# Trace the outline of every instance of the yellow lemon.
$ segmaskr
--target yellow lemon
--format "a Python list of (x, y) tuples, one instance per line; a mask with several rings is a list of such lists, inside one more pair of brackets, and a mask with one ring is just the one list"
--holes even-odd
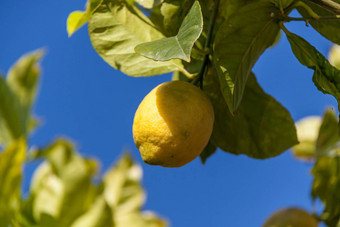
[(307, 212), (299, 208), (291, 207), (290, 208), (282, 209), (276, 212), (269, 217), (264, 224), (263, 227), (317, 227), (318, 223), (317, 219), (312, 216)]
[(198, 88), (188, 82), (180, 81), (172, 81), (163, 83), (154, 88), (143, 100), (140, 104), (135, 114), (133, 125), (133, 138), (136, 145), (140, 152), (144, 162), (151, 165), (158, 165), (166, 167), (179, 167), (188, 163), (197, 157), (202, 151), (207, 144), (212, 133), (214, 118), (214, 113), (212, 105), (208, 97)]

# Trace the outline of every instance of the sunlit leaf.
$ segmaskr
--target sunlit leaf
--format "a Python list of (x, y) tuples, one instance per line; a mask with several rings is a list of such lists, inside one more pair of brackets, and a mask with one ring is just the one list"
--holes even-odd
[(144, 203), (145, 199), (145, 195), (140, 183), (142, 175), (142, 170), (140, 166), (134, 163), (129, 155), (125, 154), (116, 165), (112, 168), (104, 175), (103, 179), (104, 187), (104, 195), (106, 200), (112, 209), (115, 210), (115, 216), (119, 216), (125, 213), (128, 213), (134, 211), (138, 211)]
[(68, 36), (70, 37), (71, 35), (85, 24), (87, 23), (94, 10), (100, 5), (103, 0), (89, 0), (85, 11), (74, 11), (70, 13), (67, 19), (67, 28)]
[[(322, 35), (331, 41), (340, 45), (340, 20), (308, 20), (308, 23), (310, 23), (316, 31), (317, 31)], [(302, 0), (305, 4), (309, 6), (318, 16), (335, 16), (335, 14), (327, 10), (322, 8), (316, 4), (311, 1)], [(311, 17), (305, 8), (301, 7), (297, 7), (298, 11), (303, 17)], [(331, 0), (335, 2), (340, 3), (340, 0)], [(322, 3), (321, 0), (320, 3)]]
[(39, 67), (37, 62), (40, 60), (43, 52), (39, 50), (25, 55), (19, 59), (9, 71), (6, 80), (0, 75), (0, 143), (7, 145), (11, 143), (14, 140), (22, 136), (26, 136), (29, 131), (33, 129), (32, 124), (31, 107), (35, 99), (39, 78)]
[(75, 31), (76, 31), (86, 23), (87, 23), (88, 19), (88, 13), (83, 11), (74, 11), (68, 16), (67, 21), (67, 30), (69, 38)]
[(117, 217), (116, 223), (115, 223), (117, 227), (125, 227), (129, 226), (138, 227), (164, 227), (168, 226), (166, 221), (158, 217), (154, 214), (150, 212), (130, 212), (130, 213), (120, 216)]
[(200, 6), (198, 1), (195, 1), (191, 9), (183, 21), (177, 35), (172, 37), (162, 39), (150, 42), (140, 44), (135, 47), (135, 51), (141, 54), (146, 57), (156, 60), (161, 61), (165, 61), (177, 58), (182, 59), (188, 62), (190, 61), (190, 53), (195, 41), (197, 40), (201, 33), (203, 28), (203, 19)]
[(157, 75), (177, 70), (182, 65), (179, 61), (173, 60), (166, 62), (158, 62), (144, 57), (134, 52), (135, 46), (141, 43), (147, 42), (164, 38), (163, 34), (154, 28), (151, 21), (136, 7), (128, 5), (122, 1), (108, 0), (104, 0), (102, 4), (95, 10), (89, 21), (89, 34), (93, 46), (100, 56), (110, 65), (128, 75), (133, 76), (146, 76)]
[(245, 154), (252, 158), (263, 159), (273, 157), (278, 155), (297, 143), (296, 132), (294, 122), (289, 113), (285, 108), (272, 97), (264, 92), (257, 82), (255, 76), (251, 73), (247, 83), (243, 99), (238, 110), (232, 116), (221, 92), (218, 77), (215, 73), (210, 72), (205, 79), (205, 83), (203, 89), (209, 96), (214, 106), (215, 118), (214, 128), (211, 139), (213, 144), (225, 151), (235, 154)]
[(7, 77), (7, 83), (10, 89), (18, 96), (22, 106), (28, 112), (35, 99), (37, 93), (38, 81), (39, 83), (40, 68), (38, 62), (42, 57), (44, 53), (42, 49), (34, 52), (27, 54), (20, 58), (15, 64), (9, 71)]
[(231, 112), (234, 112), (240, 104), (249, 74), (252, 68), (264, 50), (273, 44), (279, 32), (279, 27), (275, 20), (270, 16), (271, 12), (276, 12), (278, 9), (274, 5), (269, 2), (256, 2), (258, 1), (247, 4), (239, 9), (235, 9), (234, 13), (227, 17), (225, 22), (218, 29), (214, 43), (214, 64), (217, 69), (219, 74), (222, 73), (219, 78), (226, 78), (228, 86), (222, 87), (224, 94), (229, 93), (225, 101), (230, 109)]
[(20, 207), (21, 189), (20, 190), (22, 175), (23, 163), (25, 159), (26, 145), (25, 140), (21, 139), (14, 142), (4, 150), (0, 154), (0, 212), (0, 227), (7, 227), (12, 222), (16, 215), (16, 212), (18, 212)]
[(98, 196), (96, 200), (94, 202), (89, 211), (79, 217), (71, 226), (72, 227), (85, 227), (83, 226), (90, 227), (110, 227), (117, 226), (114, 223), (112, 215), (113, 215), (112, 211), (105, 200), (102, 196)]
[(296, 57), (300, 62), (302, 64), (314, 70), (313, 81), (317, 88), (322, 92), (326, 94), (330, 94), (336, 98), (339, 104), (340, 98), (340, 71), (331, 65), (325, 57), (310, 44), (305, 40), (297, 35), (286, 31), (287, 38), (291, 46), (292, 50)]
[(96, 194), (96, 189), (92, 182), (92, 178), (95, 173), (96, 167), (93, 160), (85, 159), (75, 153), (74, 148), (71, 143), (65, 140), (58, 140), (51, 145), (40, 151), (40, 156), (48, 159), (38, 168), (33, 177), (29, 200), (31, 200), (32, 208), (31, 207), (33, 219), (42, 226), (69, 226), (77, 218), (89, 209), (92, 203)]

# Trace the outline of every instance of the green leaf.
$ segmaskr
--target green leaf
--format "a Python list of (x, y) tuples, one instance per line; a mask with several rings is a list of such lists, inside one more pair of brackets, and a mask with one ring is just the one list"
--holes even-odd
[(340, 184), (340, 163), (339, 150), (336, 157), (332, 157), (322, 156), (318, 158), (311, 172), (314, 177), (311, 194), (314, 199), (320, 199), (324, 205), (324, 209), (322, 214), (320, 216), (323, 221), (329, 226), (337, 226), (338, 222), (340, 219), (340, 196), (339, 192)]
[(96, 195), (96, 188), (92, 183), (92, 178), (96, 170), (95, 160), (91, 160), (85, 159), (75, 153), (73, 146), (69, 141), (59, 139), (55, 143), (40, 151), (40, 156), (46, 156), (48, 161), (43, 163), (37, 170), (34, 175), (31, 186), (30, 195), (32, 215), (36, 223), (42, 226), (69, 226), (77, 218), (89, 209)]
[(0, 212), (0, 227), (8, 227), (18, 213), (20, 206), (21, 188), (22, 171), (24, 160), (25, 160), (26, 144), (25, 140), (21, 139), (14, 142), (3, 151), (0, 154)]
[(25, 55), (19, 59), (13, 67), (9, 70), (7, 77), (7, 83), (9, 87), (12, 91), (14, 93), (18, 96), (22, 106), (26, 109), (28, 115), (31, 107), (35, 100), (37, 91), (38, 81), (39, 83), (40, 68), (38, 62), (42, 57), (45, 51), (42, 50), (38, 50), (31, 53)]
[(326, 94), (331, 94), (336, 98), (339, 104), (340, 98), (340, 70), (338, 70), (330, 64), (326, 58), (310, 44), (305, 40), (297, 35), (289, 32), (290, 31), (285, 31), (293, 52), (300, 63), (314, 70), (313, 78), (313, 82), (320, 91)]
[(147, 9), (151, 9), (155, 6), (156, 6), (160, 4), (164, 1), (162, 0), (135, 0), (135, 2), (136, 2), (142, 6)]
[(130, 6), (123, 2), (115, 0), (104, 0), (102, 4), (95, 10), (89, 21), (89, 34), (93, 46), (100, 56), (109, 64), (113, 67), (120, 70), (124, 73), (131, 76), (146, 76), (157, 75), (177, 70), (182, 67), (179, 60), (173, 60), (166, 62), (158, 62), (144, 57), (134, 52), (134, 49), (138, 44), (164, 38), (162, 33), (155, 29), (151, 21), (137, 8), (133, 6)]
[(240, 8), (234, 8), (234, 13), (227, 17), (225, 22), (220, 26), (216, 34), (214, 45), (214, 57), (213, 62), (219, 74), (223, 73), (218, 77), (227, 79), (228, 86), (221, 87), (224, 91), (224, 95), (227, 88), (230, 94), (227, 95), (226, 101), (231, 112), (235, 111), (241, 102), (244, 90), (247, 80), (252, 68), (264, 50), (273, 44), (279, 32), (279, 28), (278, 25), (274, 19), (270, 17), (271, 12), (275, 12), (279, 10), (275, 6), (269, 2), (256, 1), (248, 4)]
[(25, 112), (21, 112), (22, 108), (19, 101), (18, 97), (10, 90), (6, 82), (2, 76), (0, 76), (0, 143), (6, 146), (16, 139), (25, 134), (25, 127), (27, 123), (27, 117)]
[(128, 226), (140, 227), (153, 226), (158, 227), (166, 226), (166, 222), (157, 216), (141, 213), (140, 210), (145, 201), (145, 194), (141, 185), (142, 171), (141, 167), (134, 162), (129, 154), (124, 154), (122, 158), (110, 169), (105, 174), (103, 178), (103, 194), (106, 201), (113, 211), (114, 213), (115, 226), (121, 227)]
[(225, 151), (235, 154), (245, 154), (250, 157), (260, 159), (270, 158), (278, 155), (297, 143), (296, 132), (294, 122), (286, 109), (272, 97), (263, 91), (257, 82), (255, 76), (251, 73), (246, 85), (243, 99), (237, 111), (231, 115), (220, 88), (218, 76), (214, 73), (209, 72), (205, 79), (205, 83), (203, 89), (209, 96), (214, 106), (215, 118), (214, 128), (211, 139), (213, 144)]
[(102, 2), (104, 0), (89, 0), (89, 2), (87, 4), (86, 11), (74, 11), (71, 13), (69, 15), (67, 19), (67, 28), (68, 36), (70, 37), (71, 35), (85, 24), (87, 23), (93, 12)]
[[(308, 23), (310, 23), (314, 29), (320, 33), (322, 35), (331, 41), (340, 45), (340, 20), (309, 20)], [(316, 4), (311, 2), (311, 1), (302, 0), (305, 4), (309, 6), (312, 10), (320, 16), (335, 16), (335, 14), (327, 10), (322, 8)], [(301, 7), (297, 7), (298, 12), (304, 17), (310, 17), (309, 13), (308, 12), (305, 8)], [(340, 0), (332, 0), (335, 2), (340, 3)]]
[(337, 143), (340, 139), (338, 131), (338, 119), (335, 114), (335, 113), (332, 109), (328, 109), (324, 114), (322, 123), (320, 127), (319, 134), (317, 139), (316, 144), (317, 155), (324, 155), (328, 153), (333, 149), (336, 147)]
[(284, 9), (288, 7), (294, 2), (297, 0), (270, 0), (276, 7), (280, 9)]
[(6, 146), (16, 139), (27, 134), (32, 128), (32, 124), (31, 107), (35, 100), (40, 70), (37, 62), (39, 61), (43, 53), (41, 50), (39, 50), (25, 55), (19, 59), (9, 71), (6, 81), (0, 74), (0, 142)]
[(90, 210), (78, 218), (71, 226), (72, 227), (103, 227), (103, 226), (107, 227), (111, 227), (115, 226), (113, 221), (112, 212), (112, 211), (102, 196), (98, 196), (98, 197), (94, 202), (91, 207)]
[(166, 221), (160, 218), (151, 212), (147, 211), (149, 212), (132, 212), (122, 216), (117, 217), (116, 223), (116, 227), (125, 227), (129, 226), (138, 227), (164, 227), (168, 226)]
[(177, 35), (172, 37), (162, 39), (150, 42), (140, 44), (135, 47), (135, 51), (141, 54), (146, 57), (159, 61), (165, 61), (178, 58), (190, 62), (190, 54), (193, 46), (195, 42), (199, 37), (202, 31), (203, 27), (203, 19), (201, 9), (198, 1), (195, 1), (191, 9), (183, 21)]
[(216, 152), (217, 148), (210, 140), (200, 155), (201, 162), (204, 164), (205, 164), (206, 160), (212, 155)]
[(133, 211), (138, 211), (144, 203), (145, 199), (145, 194), (140, 184), (140, 182), (142, 175), (142, 170), (140, 166), (134, 163), (130, 156), (127, 154), (125, 154), (114, 167), (109, 170), (103, 177), (104, 191), (104, 196), (109, 205), (115, 212), (115, 216), (119, 216)]

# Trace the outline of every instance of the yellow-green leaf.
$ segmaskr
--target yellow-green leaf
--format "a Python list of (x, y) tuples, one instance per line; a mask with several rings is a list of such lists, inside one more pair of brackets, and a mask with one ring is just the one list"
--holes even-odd
[(89, 21), (89, 34), (93, 46), (100, 56), (110, 65), (128, 75), (133, 76), (149, 76), (162, 74), (177, 70), (182, 66), (180, 61), (173, 60), (165, 62), (158, 62), (135, 53), (134, 48), (138, 44), (164, 38), (164, 35), (156, 29), (151, 20), (147, 17), (135, 6), (128, 6), (124, 1), (104, 0), (102, 4), (94, 11)]
[(184, 60), (190, 63), (190, 56), (192, 48), (195, 42), (199, 37), (202, 31), (203, 27), (203, 18), (199, 2), (195, 1), (189, 12), (183, 21), (177, 35), (175, 36), (162, 39), (140, 44), (135, 47), (135, 51), (146, 57), (159, 61), (165, 61), (176, 58)]
[(4, 150), (0, 154), (0, 218), (0, 227), (7, 227), (12, 220), (14, 218), (20, 207), (21, 191), (21, 184), (23, 164), (25, 159), (26, 146), (26, 142), (23, 138), (14, 142)]
[(104, 0), (89, 0), (86, 5), (86, 10), (84, 11), (74, 11), (71, 13), (69, 15), (67, 19), (67, 24), (66, 22), (68, 35), (70, 37), (71, 35), (85, 24), (87, 23), (93, 12), (102, 2)]
[(74, 11), (68, 16), (67, 21), (67, 28), (68, 36), (70, 37), (72, 34), (86, 23), (87, 23), (88, 19), (88, 12), (86, 11)]

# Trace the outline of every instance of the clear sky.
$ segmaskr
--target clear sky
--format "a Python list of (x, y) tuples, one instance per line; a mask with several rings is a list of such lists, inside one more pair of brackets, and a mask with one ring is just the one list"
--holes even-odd
[[(258, 227), (275, 210), (289, 206), (297, 206), (310, 210), (312, 204), (309, 196), (311, 181), (310, 171), (311, 165), (296, 161), (288, 151), (278, 157), (265, 160), (256, 160), (243, 156), (236, 156), (219, 150), (203, 166), (198, 158), (182, 168), (165, 168), (143, 164), (133, 142), (131, 129), (134, 113), (143, 97), (155, 86), (171, 79), (171, 75), (166, 75), (143, 78), (135, 78), (129, 77), (112, 68), (100, 58), (91, 45), (86, 26), (69, 38), (66, 36), (66, 20), (69, 13), (74, 10), (83, 9), (86, 0), (59, 1), (45, 0), (23, 1), (0, 0), (0, 70), (5, 73), (22, 54), (45, 46), (47, 53), (42, 61), (43, 75), (40, 90), (34, 113), (42, 119), (43, 124), (31, 138), (31, 144), (45, 145), (58, 136), (64, 135), (74, 140), (82, 154), (95, 157), (101, 161), (103, 171), (119, 158), (124, 150), (130, 150), (135, 158), (142, 166), (144, 171), (143, 184), (147, 192), (146, 210), (152, 210), (168, 219), (172, 227), (207, 226)], [(296, 120), (308, 115), (321, 115), (327, 106), (336, 106), (335, 99), (316, 90), (312, 82), (312, 71), (300, 65), (293, 55), (284, 34), (278, 45), (266, 51), (255, 66), (254, 71), (265, 91), (272, 95), (285, 106)], [(318, 48), (320, 52), (327, 55), (331, 43), (306, 26), (303, 22), (292, 22), (287, 27), (305, 38)], [(25, 189), (26, 191), (30, 175), (35, 165), (29, 165), (26, 169)]]

